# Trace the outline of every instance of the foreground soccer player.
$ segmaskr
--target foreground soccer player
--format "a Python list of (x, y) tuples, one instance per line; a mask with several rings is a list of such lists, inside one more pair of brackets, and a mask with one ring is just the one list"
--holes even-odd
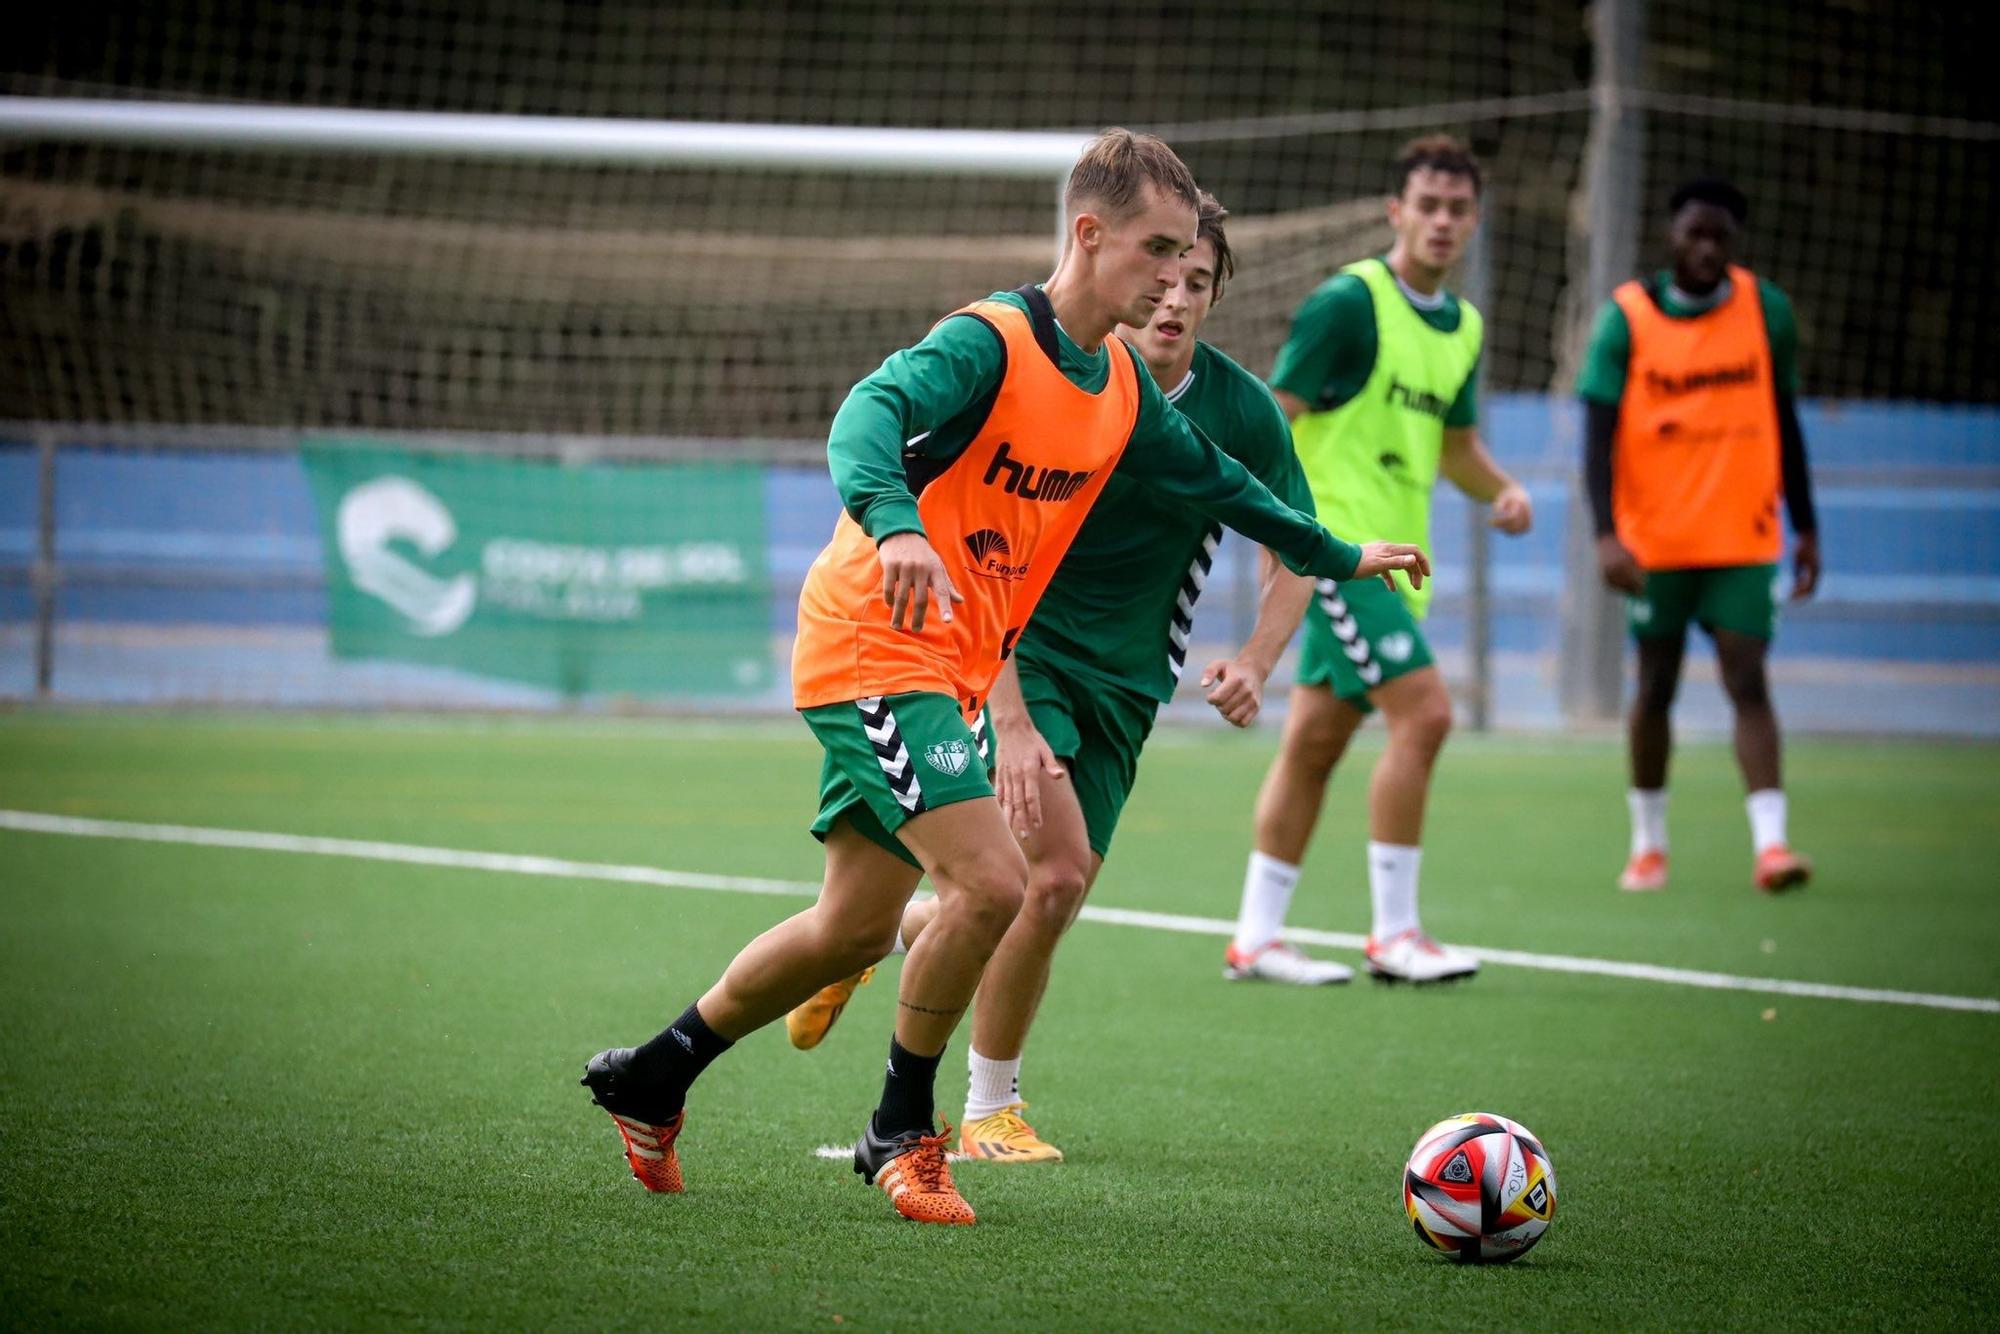
[(1733, 244), (1748, 212), (1744, 196), (1725, 181), (1700, 179), (1676, 190), (1670, 208), (1671, 270), (1620, 286), (1599, 316), (1578, 387), (1587, 409), (1586, 474), (1604, 580), (1630, 597), (1628, 622), (1638, 647), (1638, 686), (1629, 720), (1632, 847), (1619, 887), (1631, 891), (1661, 890), (1667, 883), (1666, 783), (1671, 749), (1671, 715), (1691, 620), (1709, 632), (1734, 714), (1734, 748), (1747, 789), (1756, 886), (1771, 893), (1807, 882), (1811, 864), (1788, 847), (1778, 725), (1764, 665), (1777, 622), (1777, 565), (1784, 544), (1777, 511), (1781, 492), (1796, 539), (1793, 600), (1812, 596), (1821, 568), (1805, 445), (1797, 414), (1796, 327), (1789, 299), (1776, 286), (1729, 262)]
[[(1387, 212), (1397, 238), (1387, 257), (1350, 264), (1307, 297), (1274, 369), (1272, 387), (1292, 422), (1296, 446), (1323, 519), (1349, 530), (1427, 544), (1432, 487), (1440, 471), (1473, 500), (1492, 504), (1492, 525), (1511, 535), (1527, 531), (1533, 518), (1529, 497), (1490, 457), (1478, 437), (1475, 386), (1483, 323), (1477, 311), (1441, 285), (1477, 228), (1481, 173), (1466, 146), (1444, 135), (1407, 144), (1395, 163)], [(1224, 962), (1231, 977), (1267, 976), (1255, 963), (1277, 943), (1332, 770), (1368, 711), (1381, 709), (1389, 737), (1370, 783), (1368, 869), (1374, 920), (1365, 955), (1371, 973), (1392, 981), (1429, 982), (1470, 975), (1478, 963), (1464, 952), (1437, 944), (1421, 927), (1417, 904), (1421, 837), (1431, 771), (1451, 725), (1451, 700), (1419, 626), (1430, 590), (1325, 582), (1308, 618), (1300, 672), (1277, 756), (1260, 793), (1237, 930)]]
[[(993, 689), (990, 714), (1000, 748), (995, 787), (1029, 861), (1028, 896), (979, 985), (969, 1059), (970, 1086), (957, 1148), (967, 1157), (1010, 1163), (1061, 1161), (1062, 1153), (1024, 1121), (1019, 1075), (1025, 1043), (1048, 980), (1054, 952), (1103, 865), (1159, 707), (1171, 698), (1184, 668), (1194, 612), (1222, 532), (1202, 515), (1161, 501), (1128, 477), (1114, 475), (1088, 517)], [(1168, 400), (1287, 503), (1309, 513), (1313, 504), (1281, 411), (1261, 381), (1197, 336), (1234, 267), (1220, 204), (1204, 193), (1195, 246), (1148, 325), (1121, 329)], [(1233, 724), (1247, 727), (1260, 710), (1263, 685), (1312, 598), (1312, 580), (1290, 574), (1267, 556), (1256, 625), (1235, 656), (1208, 664), (1201, 677), (1210, 702)], [(862, 977), (830, 986), (787, 1018), (795, 1046), (817, 1046)], [(1344, 982), (1352, 971), (1281, 948), (1263, 954), (1259, 967), (1291, 970), (1299, 981)], [(902, 941), (919, 941), (940, 909), (938, 899), (913, 902), (903, 913)]]
[(1383, 544), (1352, 548), (1276, 498), (1184, 423), (1110, 332), (1119, 323), (1143, 324), (1175, 281), (1196, 232), (1197, 191), (1185, 167), (1160, 140), (1114, 129), (1089, 144), (1068, 181), (1066, 251), (1048, 284), (996, 295), (942, 321), (918, 346), (895, 354), (852, 391), (834, 420), (828, 453), (845, 512), (802, 589), (793, 670), (794, 701), (826, 751), (816, 832), (826, 844), (826, 874), (817, 904), (751, 941), (707, 992), (650, 1042), (593, 1056), (582, 1080), (621, 1130), (632, 1171), (650, 1190), (682, 1189), (677, 1147), (689, 1085), (733, 1043), (888, 952), (910, 894), (926, 872), (937, 889), (940, 910), (904, 967), (882, 1098), (856, 1146), (854, 1165), (905, 1217), (944, 1224), (975, 1221), (943, 1158), (950, 1127), (934, 1134), (933, 1078), (946, 1043), (1021, 903), (1027, 864), (993, 797), (978, 723), (988, 690), (1077, 529), (1114, 467), (1263, 541), (1301, 572), (1332, 576), (1427, 569), (1415, 547)]

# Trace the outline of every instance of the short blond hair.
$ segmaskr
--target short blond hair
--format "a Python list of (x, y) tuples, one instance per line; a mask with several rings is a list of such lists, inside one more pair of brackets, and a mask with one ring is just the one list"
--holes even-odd
[(1114, 127), (1102, 131), (1086, 145), (1070, 174), (1064, 193), (1065, 212), (1071, 217), (1088, 210), (1114, 218), (1127, 217), (1141, 206), (1144, 187), (1149, 181), (1164, 194), (1185, 204), (1192, 211), (1200, 211), (1199, 191), (1191, 172), (1167, 143), (1154, 136)]

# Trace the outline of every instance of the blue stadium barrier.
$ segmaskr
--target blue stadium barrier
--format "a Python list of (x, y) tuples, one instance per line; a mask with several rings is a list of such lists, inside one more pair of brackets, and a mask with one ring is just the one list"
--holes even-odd
[[(1779, 658), (2000, 670), (2000, 409), (1937, 405), (1828, 402), (1806, 404), (1803, 419), (1814, 467), (1827, 574), (1818, 600), (1787, 611)], [(58, 453), (56, 528), (63, 583), (57, 598), (58, 625), (315, 629), (325, 622), (319, 534), (304, 471), (293, 453), (96, 446), (80, 431)], [(1496, 456), (1530, 484), (1539, 523), (1525, 539), (1492, 538), (1490, 644), (1496, 655), (1552, 656), (1558, 642), (1564, 532), (1581, 418), (1576, 404), (1537, 394), (1496, 394), (1487, 399), (1485, 430)], [(37, 458), (25, 443), (0, 441), (0, 698), (32, 694), (27, 648), (34, 603), (27, 576), (36, 542)], [(822, 468), (772, 465), (765, 475), (775, 637), (790, 634), (797, 585), (833, 527), (838, 505)], [(1445, 485), (1438, 492), (1433, 541), (1441, 593), (1429, 632), (1446, 655), (1466, 644), (1467, 502)], [(1222, 645), (1242, 638), (1254, 613), (1254, 554), (1234, 539), (1224, 545), (1198, 625), (1198, 637)], [(116, 698), (108, 680), (89, 680), (89, 655), (58, 656), (57, 697)], [(1949, 731), (1962, 717), (1915, 723)], [(181, 658), (172, 670), (195, 673), (199, 664)], [(127, 689), (143, 670), (117, 672)], [(508, 702), (536, 701), (509, 690)]]

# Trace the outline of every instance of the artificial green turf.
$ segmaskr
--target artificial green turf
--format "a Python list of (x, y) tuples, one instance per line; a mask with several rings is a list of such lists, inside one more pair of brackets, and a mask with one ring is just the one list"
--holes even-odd
[[(1298, 991), (1222, 983), (1219, 939), (1084, 922), (1065, 945), (1023, 1076), (1034, 1121), (1071, 1156), (1061, 1167), (958, 1169), (983, 1221), (970, 1231), (909, 1226), (813, 1146), (851, 1140), (877, 1093), (894, 970), (862, 992), (825, 1048), (800, 1055), (773, 1031), (748, 1039), (697, 1087), (685, 1143), (688, 1195), (649, 1198), (623, 1173), (613, 1131), (573, 1082), (589, 1051), (647, 1035), (705, 986), (745, 939), (799, 905), (783, 899), (0, 831), (0, 1308), (11, 1325), (304, 1324), (1103, 1327), (1325, 1325), (1934, 1326), (1982, 1321), (2000, 1304), (2000, 1273), (1986, 1240), (1999, 1192), (2000, 1015), (1795, 999), (1495, 967), (1457, 989)], [(1776, 901), (1748, 891), (1747, 830), (1725, 750), (1689, 747), (1675, 776), (1675, 888), (1655, 897), (1610, 891), (1625, 840), (1618, 753), (1607, 742), (1457, 741), (1441, 768), (1425, 868), (1427, 924), (1466, 943), (1923, 991), (2000, 996), (2000, 906), (1991, 895), (2000, 753), (1991, 748), (1801, 742), (1791, 753), (1795, 841), (1821, 861), (1811, 889)], [(376, 839), (810, 880), (814, 750), (798, 728), (0, 716), (0, 808)], [(1249, 805), (1271, 738), (1167, 734), (1154, 748), (1096, 897), (1105, 904), (1226, 918), (1234, 910)], [(1505, 1270), (1456, 1270), (1422, 1250), (1400, 1214), (1400, 1159), (1426, 1124), (1474, 1107), (1520, 1118), (1548, 1143), (1563, 1187), (1554, 1229), (1530, 1258)], [(1367, 750), (1339, 777), (1293, 924), (1365, 931), (1360, 814)], [(940, 1083), (948, 1114), (962, 1091), (962, 1037)]]

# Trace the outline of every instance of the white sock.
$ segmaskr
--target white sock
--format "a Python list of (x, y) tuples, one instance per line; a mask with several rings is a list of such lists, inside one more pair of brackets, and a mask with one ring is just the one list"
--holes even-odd
[(1299, 867), (1253, 850), (1248, 859), (1234, 946), (1240, 953), (1249, 954), (1271, 943), (1280, 935), (1300, 873)]
[(987, 1059), (968, 1045), (969, 1087), (964, 1116), (967, 1125), (994, 1114), (1019, 1101), (1019, 1086), (1020, 1056), (1006, 1061)]
[(1746, 805), (1751, 826), (1754, 852), (1761, 853), (1770, 847), (1787, 845), (1787, 806), (1786, 795), (1782, 789), (1772, 788), (1748, 793)]
[(1373, 914), (1373, 938), (1384, 941), (1419, 926), (1417, 896), (1421, 851), (1419, 847), (1384, 843), (1371, 840), (1368, 845), (1368, 862)]
[(1666, 852), (1667, 848), (1667, 789), (1646, 790), (1633, 788), (1627, 793), (1632, 829), (1630, 851), (1634, 857), (1650, 851)]

